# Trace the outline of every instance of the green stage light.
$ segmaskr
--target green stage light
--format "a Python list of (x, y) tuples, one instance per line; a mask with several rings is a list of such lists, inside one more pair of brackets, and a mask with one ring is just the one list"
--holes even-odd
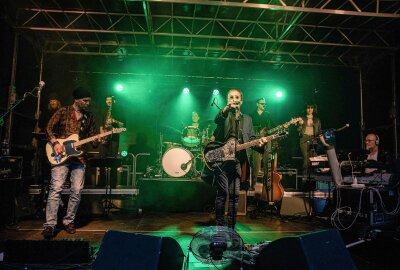
[(189, 94), (190, 91), (189, 88), (185, 87), (183, 90), (184, 95), (185, 94)]
[(281, 98), (283, 96), (283, 92), (281, 91), (277, 91), (275, 94), (275, 95), (277, 98)]
[(214, 89), (213, 92), (214, 97), (215, 96), (219, 95), (219, 90), (218, 89)]
[(116, 86), (116, 90), (120, 92), (122, 91), (124, 87), (123, 86), (122, 84), (117, 84)]
[(122, 157), (126, 157), (128, 154), (129, 153), (125, 150), (123, 150), (122, 152), (121, 150), (121, 155)]

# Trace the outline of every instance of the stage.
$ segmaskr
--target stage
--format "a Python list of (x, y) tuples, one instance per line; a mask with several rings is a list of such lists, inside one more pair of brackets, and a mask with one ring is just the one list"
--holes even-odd
[[(82, 207), (77, 218), (77, 234), (68, 234), (63, 230), (59, 230), (53, 240), (40, 242), (39, 247), (45, 252), (52, 242), (67, 240), (75, 242), (85, 241), (89, 243), (91, 259), (88, 263), (74, 264), (71, 269), (91, 269), (91, 265), (101, 245), (102, 240), (107, 231), (111, 230), (124, 232), (163, 237), (170, 237), (177, 241), (185, 256), (189, 255), (189, 262), (188, 269), (217, 269), (211, 264), (204, 264), (195, 259), (188, 250), (191, 240), (196, 233), (206, 227), (214, 225), (214, 215), (212, 211), (187, 212), (145, 211), (138, 213), (134, 207), (127, 209), (112, 208), (108, 213), (89, 213)], [(246, 215), (239, 215), (236, 230), (246, 244), (253, 244), (274, 241), (289, 236), (297, 236), (310, 233), (317, 233), (332, 228), (328, 217), (320, 217), (313, 215), (288, 215), (284, 217), (270, 211), (259, 212), (256, 217), (251, 217), (249, 210)], [(349, 248), (350, 253), (355, 265), (359, 269), (398, 269), (398, 262), (397, 257), (400, 251), (399, 242), (393, 237), (397, 235), (393, 232), (381, 232), (374, 239)], [(2, 253), (6, 246), (6, 240), (43, 240), (41, 233), (44, 219), (42, 217), (24, 216), (15, 223), (0, 231), (0, 246)], [(354, 232), (342, 233), (344, 244), (350, 244), (359, 240)], [(240, 269), (239, 262), (235, 261), (229, 264), (217, 265), (218, 269)], [(331, 254), (325, 254), (324, 259), (311, 254), (311, 259), (329, 261)], [(59, 265), (46, 264), (43, 269), (56, 269)], [(125, 249), (130, 248), (116, 243), (113, 249)], [(140, 253), (138, 258), (155, 256), (154, 255)], [(22, 247), (16, 252), (27, 252), (26, 248)], [(316, 242), (313, 247), (318, 250), (318, 245), (323, 244)], [(63, 262), (63, 267), (68, 266), (68, 262)], [(292, 258), (284, 258), (283, 254), (278, 260)], [(291, 247), (283, 247), (282, 252), (286, 249)], [(253, 269), (245, 265), (245, 269)], [(28, 249), (28, 253), (33, 251)]]

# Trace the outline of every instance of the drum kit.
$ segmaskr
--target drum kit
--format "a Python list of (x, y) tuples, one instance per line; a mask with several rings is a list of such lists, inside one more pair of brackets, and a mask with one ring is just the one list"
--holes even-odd
[(165, 174), (171, 177), (188, 177), (195, 178), (199, 176), (204, 165), (203, 152), (204, 147), (210, 140), (210, 127), (200, 131), (199, 128), (192, 126), (185, 126), (180, 134), (181, 138), (180, 143), (174, 142), (167, 142), (163, 141), (163, 135), (160, 133), (160, 164)]

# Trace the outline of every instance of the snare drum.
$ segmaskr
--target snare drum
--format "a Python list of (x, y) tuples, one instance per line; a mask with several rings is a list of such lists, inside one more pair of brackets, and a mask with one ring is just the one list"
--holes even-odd
[(164, 154), (162, 158), (162, 166), (165, 173), (172, 177), (181, 177), (187, 174), (190, 170), (192, 166), (193, 160), (193, 156), (191, 152), (185, 149), (179, 147), (171, 148), (167, 150)]
[(182, 140), (183, 145), (187, 146), (188, 147), (195, 147), (200, 144), (200, 133), (199, 129), (193, 126), (186, 126), (182, 132), (183, 135)]

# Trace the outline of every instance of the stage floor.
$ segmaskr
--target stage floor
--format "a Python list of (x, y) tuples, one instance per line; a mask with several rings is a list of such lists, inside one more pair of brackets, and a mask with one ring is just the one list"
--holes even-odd
[[(106, 216), (80, 216), (77, 220), (77, 232), (73, 236), (60, 229), (54, 240), (85, 240), (89, 242), (95, 253), (100, 246), (104, 235), (107, 230), (114, 230), (158, 236), (168, 236), (174, 238), (180, 245), (185, 255), (188, 254), (188, 248), (193, 237), (196, 233), (205, 227), (214, 225), (214, 213), (159, 213), (146, 212), (141, 214), (117, 211), (112, 211)], [(326, 218), (310, 217), (289, 217), (283, 218), (268, 212), (258, 216), (254, 219), (247, 216), (239, 216), (236, 230), (243, 239), (244, 243), (251, 244), (268, 241), (273, 241), (283, 237), (315, 232), (331, 228)], [(349, 248), (352, 257), (358, 269), (399, 269), (400, 243), (393, 238), (393, 234), (383, 234), (371, 241)], [(43, 218), (26, 218), (21, 220), (14, 226), (10, 226), (0, 232), (0, 247), (3, 252), (6, 240), (42, 240), (42, 230)], [(189, 269), (217, 269), (212, 265), (208, 265), (201, 263), (190, 254)], [(356, 235), (343, 235), (345, 244), (356, 241)], [(218, 269), (240, 269), (234, 265), (219, 265)], [(326, 253), (327, 258), (331, 255)], [(80, 269), (91, 269), (89, 267)]]

